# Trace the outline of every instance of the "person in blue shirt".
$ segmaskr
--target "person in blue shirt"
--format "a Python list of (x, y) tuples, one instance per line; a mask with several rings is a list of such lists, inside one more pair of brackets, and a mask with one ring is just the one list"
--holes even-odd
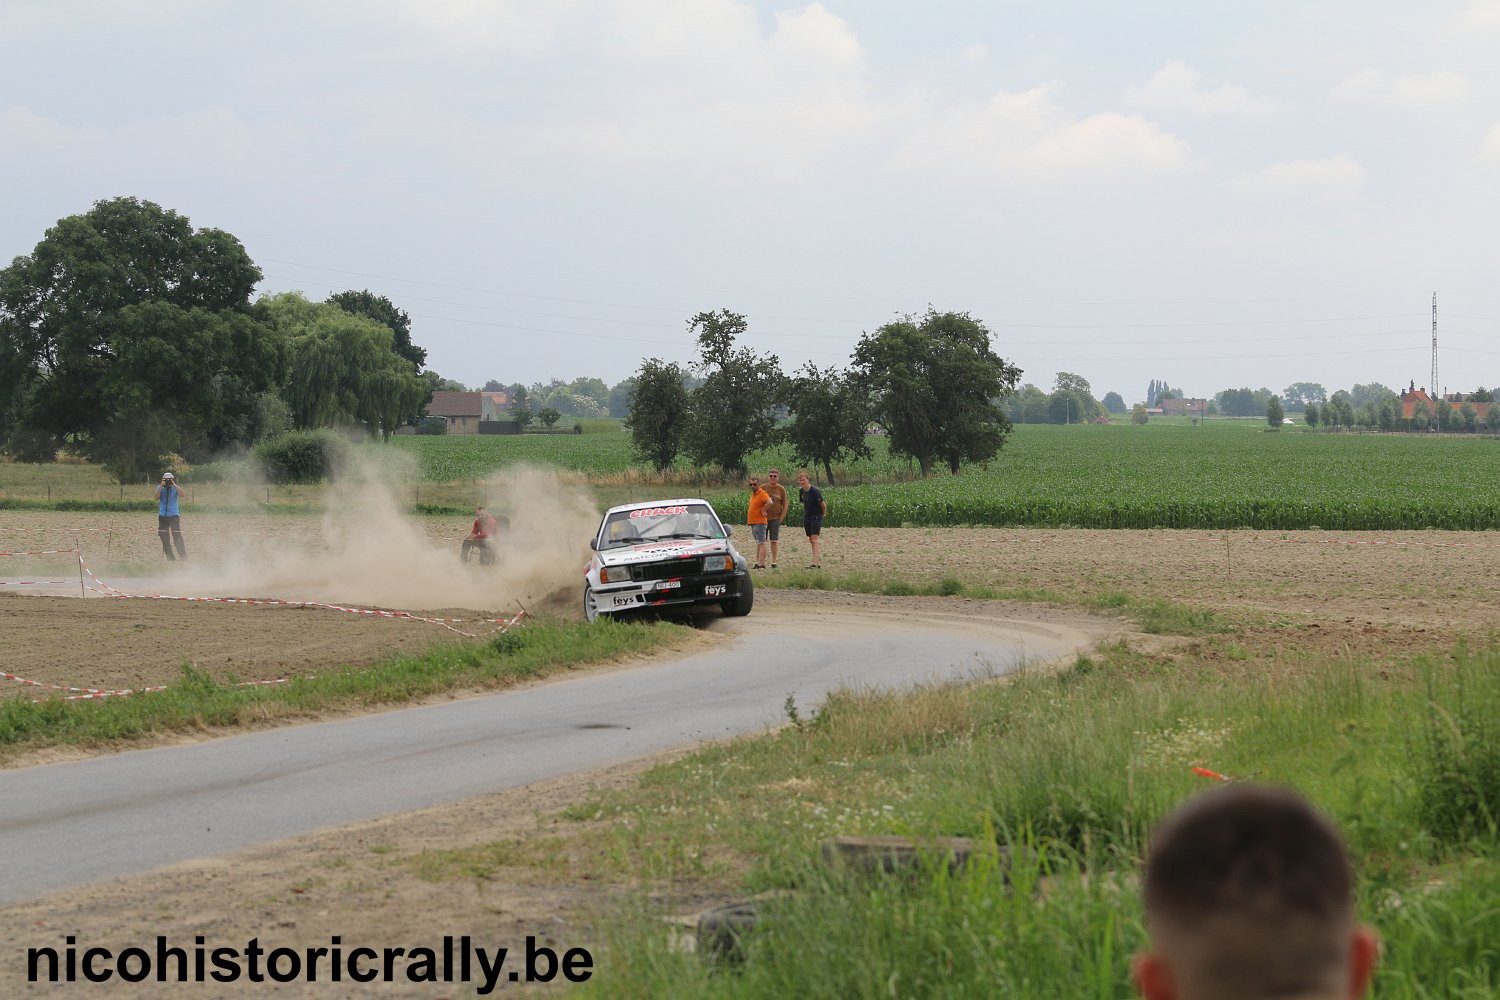
[[(155, 496), (158, 502), (158, 531), (164, 554), (168, 561), (174, 561), (178, 558), (186, 559), (187, 555), (181, 531), (179, 502), (183, 492), (177, 484), (173, 472), (165, 472), (155, 492)], [(175, 543), (176, 556), (172, 550)]]

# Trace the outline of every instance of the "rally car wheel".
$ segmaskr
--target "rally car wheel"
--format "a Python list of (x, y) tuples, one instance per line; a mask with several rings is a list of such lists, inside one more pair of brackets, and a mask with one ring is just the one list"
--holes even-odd
[(586, 584), (584, 589), (583, 598), (583, 608), (586, 620), (591, 623), (596, 622), (600, 616), (600, 611), (597, 599), (591, 588)]
[(720, 605), (722, 612), (725, 616), (738, 617), (747, 616), (752, 610), (754, 594), (753, 584), (751, 576), (747, 572), (740, 594), (735, 598), (723, 601)]

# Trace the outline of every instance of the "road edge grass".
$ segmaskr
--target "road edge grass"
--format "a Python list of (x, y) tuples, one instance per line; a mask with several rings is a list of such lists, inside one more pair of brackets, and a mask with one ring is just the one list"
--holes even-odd
[(244, 685), (235, 678), (217, 679), (185, 662), (181, 678), (161, 690), (120, 697), (71, 701), (56, 697), (34, 700), (34, 688), (0, 702), (0, 764), (21, 753), (60, 746), (102, 747), (149, 737), (234, 727), (258, 727), (357, 708), (391, 707), (456, 690), (499, 690), (527, 681), (619, 659), (666, 652), (684, 645), (696, 634), (690, 627), (664, 622), (606, 621), (592, 624), (536, 618), (482, 641), (443, 644), (418, 655), (396, 656), (365, 667), (340, 666), (275, 685)]
[[(1213, 784), (1191, 772), (1194, 765), (1297, 787), (1333, 816), (1350, 842), (1358, 869), (1361, 918), (1375, 923), (1387, 946), (1377, 991), (1402, 996), (1493, 996), (1500, 986), (1489, 943), (1500, 933), (1500, 831), (1493, 816), (1500, 793), (1500, 765), (1477, 763), (1500, 743), (1500, 646), (1415, 657), (1384, 677), (1363, 658), (1315, 654), (1256, 673), (1154, 657), (1120, 642), (1081, 656), (1060, 671), (1030, 673), (1004, 685), (935, 685), (904, 693), (850, 691), (832, 697), (820, 712), (766, 735), (711, 748), (646, 772), (631, 789), (598, 794), (565, 815), (594, 846), (595, 878), (643, 879), (659, 900), (672, 883), (733, 885), (737, 893), (794, 892), (769, 906), (733, 977), (674, 946), (659, 905), (625, 905), (602, 923), (601, 967), (614, 970), (587, 995), (875, 997), (884, 983), (900, 982), (902, 995), (936, 995), (946, 990), (1043, 997), (1128, 995), (1130, 954), (1146, 946), (1137, 879), (1150, 828), (1179, 801)], [(818, 842), (834, 834), (972, 837), (982, 846), (968, 869), (952, 874), (940, 860), (911, 874), (865, 880), (842, 877), (819, 860)], [(554, 824), (550, 849), (589, 872), (589, 857)], [(516, 844), (506, 861), (527, 856)]]
[[(1297, 787), (1334, 818), (1350, 842), (1359, 875), (1360, 912), (1387, 941), (1379, 992), (1403, 996), (1494, 996), (1500, 989), (1490, 943), (1500, 935), (1500, 755), (1500, 643), (1452, 647), (1381, 664), (1364, 655), (1272, 651), (1268, 630), (1258, 664), (1146, 652), (1126, 642), (1107, 643), (1052, 670), (1025, 671), (1008, 684), (937, 684), (900, 692), (852, 690), (835, 693), (815, 715), (789, 705), (778, 730), (709, 746), (643, 773), (626, 788), (594, 793), (521, 837), (450, 851), (424, 851), (392, 862), (431, 882), (481, 880), (518, 867), (541, 879), (585, 880), (609, 902), (598, 916), (600, 971), (584, 995), (877, 997), (896, 981), (903, 995), (936, 995), (947, 989), (1046, 997), (1127, 995), (1130, 955), (1146, 944), (1137, 875), (1150, 827), (1185, 796), (1212, 785), (1193, 766)], [(842, 877), (818, 860), (818, 841), (836, 834), (974, 837), (982, 846), (973, 864), (954, 874), (940, 860), (911, 874), (865, 880)], [(772, 900), (733, 974), (683, 951), (668, 915), (702, 909), (705, 894), (722, 901), (764, 891)]]

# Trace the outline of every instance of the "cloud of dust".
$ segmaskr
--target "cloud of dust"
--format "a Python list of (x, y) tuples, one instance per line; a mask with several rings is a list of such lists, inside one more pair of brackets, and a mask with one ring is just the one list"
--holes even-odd
[(506, 467), (483, 485), (489, 511), (510, 518), (509, 531), (501, 531), (496, 565), (462, 564), (459, 547), (472, 518), (429, 518), (410, 515), (398, 496), (407, 496), (416, 470), (385, 454), (380, 463), (358, 462), (346, 469), (324, 494), (324, 513), (319, 523), (289, 520), (284, 535), (242, 539), (222, 561), (192, 563), (177, 585), (199, 587), (197, 593), (316, 601), (407, 610), (478, 609), (513, 614), (521, 601), (528, 609), (549, 599), (576, 603), (589, 553), (587, 543), (598, 523), (599, 512), (584, 486), (566, 481), (553, 470), (524, 466)]

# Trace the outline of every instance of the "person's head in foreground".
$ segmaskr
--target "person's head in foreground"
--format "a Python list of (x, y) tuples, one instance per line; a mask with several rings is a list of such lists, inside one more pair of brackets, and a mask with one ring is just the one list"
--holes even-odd
[(1339, 834), (1328, 821), (1295, 793), (1275, 787), (1235, 784), (1193, 798), (1164, 820), (1154, 833), (1145, 872), (1144, 897), (1152, 950), (1136, 958), (1136, 983), (1147, 1000), (1344, 1000), (1364, 995), (1379, 951), (1374, 932), (1354, 922), (1352, 869)]

